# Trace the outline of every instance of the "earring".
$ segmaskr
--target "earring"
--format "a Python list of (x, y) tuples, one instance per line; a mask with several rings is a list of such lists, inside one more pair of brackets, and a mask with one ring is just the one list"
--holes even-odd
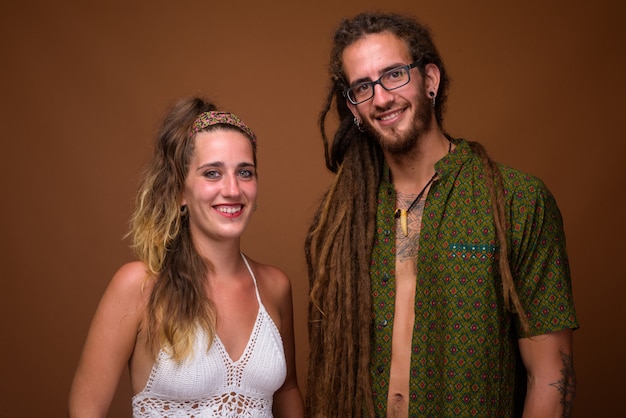
[(434, 91), (430, 91), (429, 94), (431, 101), (433, 109), (434, 108), (436, 104), (436, 95)]
[(180, 209), (180, 215), (181, 217), (185, 217), (188, 213), (188, 210), (187, 205), (182, 205)]
[(364, 132), (363, 128), (362, 127), (361, 121), (355, 116), (353, 119), (353, 122), (357, 128), (360, 132)]

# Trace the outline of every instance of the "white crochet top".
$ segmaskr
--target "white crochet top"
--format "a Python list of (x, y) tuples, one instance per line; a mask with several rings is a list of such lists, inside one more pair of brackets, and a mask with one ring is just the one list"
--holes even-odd
[(259, 308), (254, 327), (244, 352), (236, 362), (232, 360), (217, 335), (207, 353), (207, 335), (203, 330), (199, 331), (196, 338), (193, 355), (182, 363), (177, 363), (161, 349), (145, 388), (132, 398), (133, 418), (191, 417), (196, 418), (221, 417), (272, 417), (273, 393), (282, 386), (286, 376), (286, 364), (282, 340), (278, 330), (261, 301), (255, 277), (246, 259), (242, 254), (243, 258), (255, 284)]

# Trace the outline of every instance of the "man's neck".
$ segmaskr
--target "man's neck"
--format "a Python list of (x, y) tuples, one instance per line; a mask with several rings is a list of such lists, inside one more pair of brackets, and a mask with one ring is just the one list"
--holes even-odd
[(449, 141), (440, 129), (436, 128), (421, 137), (416, 146), (412, 151), (401, 155), (396, 155), (385, 153), (385, 158), (390, 169), (391, 179), (397, 191), (402, 193), (411, 194), (418, 193), (421, 188), (431, 179), (435, 172), (434, 164), (447, 154), (450, 146)]

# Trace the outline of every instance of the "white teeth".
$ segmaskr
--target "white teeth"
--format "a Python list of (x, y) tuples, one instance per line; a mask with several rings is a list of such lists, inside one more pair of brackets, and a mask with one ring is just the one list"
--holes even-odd
[(398, 111), (391, 114), (380, 118), (380, 120), (385, 121), (394, 118), (400, 114), (401, 112), (402, 111)]
[(232, 207), (221, 206), (217, 208), (218, 211), (223, 213), (232, 214), (239, 212), (242, 208), (241, 206), (233, 207)]

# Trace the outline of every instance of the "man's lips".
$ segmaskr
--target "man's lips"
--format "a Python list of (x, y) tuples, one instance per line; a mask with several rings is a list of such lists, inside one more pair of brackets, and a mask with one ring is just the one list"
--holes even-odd
[(398, 120), (401, 116), (404, 113), (405, 109), (397, 109), (397, 110), (386, 112), (378, 115), (374, 118), (378, 121), (383, 125), (388, 124), (392, 124)]

